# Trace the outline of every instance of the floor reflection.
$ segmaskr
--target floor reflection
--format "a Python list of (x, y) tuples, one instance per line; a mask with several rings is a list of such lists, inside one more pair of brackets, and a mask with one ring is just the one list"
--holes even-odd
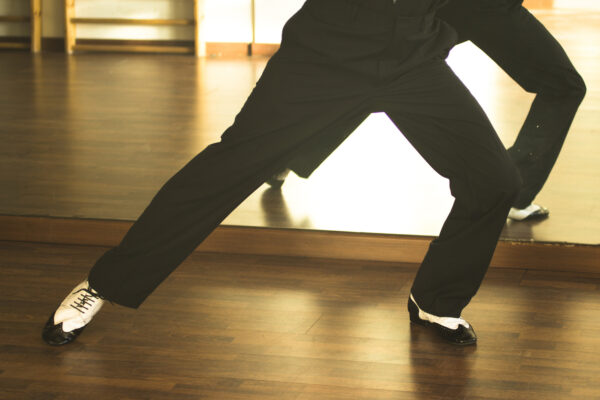
[(463, 399), (468, 394), (470, 385), (472, 381), (472, 372), (477, 356), (477, 346), (466, 346), (462, 347), (449, 345), (441, 340), (432, 332), (422, 327), (411, 324), (410, 331), (410, 369), (416, 399), (429, 400), (433, 398), (448, 399)]

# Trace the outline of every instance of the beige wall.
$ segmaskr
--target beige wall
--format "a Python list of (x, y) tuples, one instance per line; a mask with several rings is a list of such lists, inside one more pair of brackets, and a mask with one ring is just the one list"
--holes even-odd
[[(42, 7), (43, 11), (42, 20), (42, 35), (45, 37), (63, 37), (64, 23), (64, 5), (63, 7), (64, 0), (42, 0)], [(25, 0), (0, 0), (0, 15), (28, 15), (29, 11), (29, 1)], [(3, 23), (0, 26), (0, 36), (29, 36), (29, 28), (27, 24)]]
[[(155, 18), (191, 18), (193, 14), (192, 0), (76, 0), (76, 15), (83, 17)], [(204, 0), (206, 17), (204, 27), (207, 42), (249, 42), (252, 36), (251, 19), (251, 0)], [(80, 25), (77, 29), (77, 37), (82, 38), (156, 39), (193, 39), (193, 27), (150, 27), (146, 26)], [(287, 19), (302, 5), (303, 0), (256, 0), (256, 19), (257, 23), (256, 36), (258, 43), (279, 43), (281, 28)], [(64, 0), (42, 0), (43, 37), (64, 37)], [(29, 8), (27, 0), (0, 0), (0, 15), (27, 15)], [(0, 36), (27, 36), (29, 31), (25, 24), (15, 24), (1, 23), (0, 28)]]
[[(192, 0), (76, 0), (76, 15), (84, 17), (162, 18), (191, 18), (193, 14)], [(250, 42), (252, 34), (251, 29), (251, 0), (204, 0), (206, 18), (204, 27), (207, 42)], [(159, 39), (193, 39), (193, 31), (191, 27), (150, 27), (105, 25), (87, 26), (78, 26), (77, 36), (81, 38)], [(256, 0), (256, 38), (258, 43), (279, 43), (281, 30), (284, 23), (302, 4), (305, 0)], [(43, 37), (64, 37), (64, 0), (42, 0), (43, 16)], [(600, 9), (600, 0), (527, 0), (531, 4), (552, 1), (555, 8), (579, 8)], [(29, 8), (29, 0), (0, 0), (0, 15), (27, 15)], [(26, 36), (30, 33), (26, 24), (1, 23), (0, 28), (0, 36)]]

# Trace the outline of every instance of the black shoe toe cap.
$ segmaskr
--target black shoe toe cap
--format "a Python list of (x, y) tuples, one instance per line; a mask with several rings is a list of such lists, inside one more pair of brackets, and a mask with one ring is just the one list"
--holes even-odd
[(474, 330), (470, 324), (468, 328), (460, 324), (457, 329), (450, 329), (439, 324), (430, 322), (419, 318), (419, 310), (415, 303), (409, 298), (408, 305), (408, 309), (411, 322), (422, 326), (434, 331), (445, 340), (450, 342), (453, 344), (462, 346), (475, 344), (477, 341), (477, 337)]
[(432, 324), (438, 333), (446, 340), (456, 345), (471, 345), (477, 343), (477, 337), (472, 327), (473, 326), (466, 327), (461, 325), (456, 329), (450, 329), (438, 324)]
[(70, 332), (64, 332), (62, 328), (62, 323), (58, 324), (54, 324), (54, 314), (52, 314), (45, 325), (42, 332), (42, 337), (45, 342), (50, 345), (57, 346), (64, 345), (69, 343), (75, 340), (83, 330), (84, 327), (74, 330)]

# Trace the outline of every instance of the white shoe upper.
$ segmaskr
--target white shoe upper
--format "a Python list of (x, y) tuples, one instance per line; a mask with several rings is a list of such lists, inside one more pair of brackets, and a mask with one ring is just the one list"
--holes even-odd
[(433, 323), (436, 323), (445, 327), (452, 330), (456, 330), (461, 324), (467, 328), (471, 325), (465, 320), (461, 318), (447, 317), (439, 317), (421, 310), (414, 298), (412, 294), (410, 294), (410, 299), (412, 300), (419, 310), (419, 318)]
[(548, 210), (541, 206), (536, 204), (532, 204), (525, 208), (521, 209), (515, 208), (511, 208), (508, 215), (508, 218), (519, 221), (523, 220), (534, 214), (538, 214), (542, 215), (548, 213)]
[(54, 325), (63, 324), (61, 329), (65, 332), (69, 332), (82, 327), (89, 323), (94, 316), (101, 308), (104, 302), (100, 295), (90, 287), (86, 279), (73, 289), (69, 295), (65, 298), (56, 311), (54, 315)]

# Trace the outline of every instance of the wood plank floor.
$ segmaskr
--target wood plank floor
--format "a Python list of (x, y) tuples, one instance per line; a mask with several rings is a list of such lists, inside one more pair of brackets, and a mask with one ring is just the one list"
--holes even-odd
[(299, 258), (203, 254), (195, 253), (137, 311), (107, 305), (75, 344), (61, 348), (48, 347), (40, 339), (40, 329), (50, 313), (70, 288), (85, 275), (89, 266), (105, 249), (101, 248), (0, 242), (0, 398), (4, 400), (141, 399), (155, 400), (221, 399), (320, 399), (420, 399), (425, 400), (472, 399), (600, 399), (600, 274), (577, 274), (509, 269), (492, 269), (477, 296), (463, 315), (474, 324), (480, 339), (478, 347), (456, 348), (409, 324), (404, 305), (416, 268), (410, 264)]
[[(184, 56), (116, 54), (78, 54), (71, 57), (54, 53), (32, 56), (26, 52), (0, 52), (0, 214), (100, 219), (135, 220), (159, 187), (191, 157), (217, 139), (233, 119), (265, 66), (266, 58), (220, 59), (199, 60)], [(291, 176), (280, 193), (261, 187), (224, 222), (228, 225), (436, 236), (452, 202), (446, 181), (435, 174), (382, 114), (371, 116), (307, 181)], [(586, 80), (589, 90), (553, 173), (538, 200), (551, 209), (552, 217), (541, 223), (507, 224), (502, 236), (507, 240), (600, 244), (600, 157), (596, 154), (600, 144), (600, 58), (598, 54), (600, 12), (581, 10), (572, 12), (544, 11), (538, 16), (559, 39)], [(467, 43), (454, 49), (448, 61), (481, 103), (507, 146), (512, 143), (532, 99), (475, 47)]]

